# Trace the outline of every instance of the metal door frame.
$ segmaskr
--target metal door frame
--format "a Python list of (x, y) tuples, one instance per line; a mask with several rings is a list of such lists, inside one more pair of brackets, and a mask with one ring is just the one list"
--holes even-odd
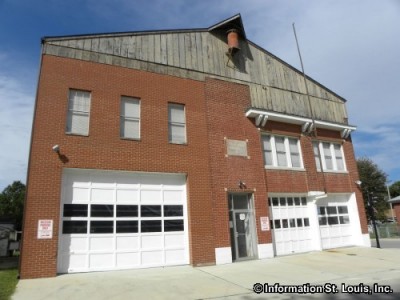
[[(232, 218), (233, 230), (233, 235), (234, 233), (233, 239), (231, 236), (231, 247), (236, 255), (234, 260), (232, 256), (233, 261), (239, 261), (255, 259), (257, 258), (256, 235), (256, 229), (255, 220), (254, 216), (253, 193), (228, 193), (228, 201), (229, 213)], [(235, 217), (236, 213), (247, 213), (250, 219), (249, 221), (251, 240), (252, 238), (253, 250), (254, 256), (249, 256), (240, 258), (239, 256), (237, 236), (236, 221)], [(247, 201), (249, 208), (247, 209), (234, 209), (233, 204), (233, 197), (236, 195), (247, 195)], [(232, 246), (232, 239), (234, 244)], [(230, 235), (231, 233), (231, 229), (230, 227)]]

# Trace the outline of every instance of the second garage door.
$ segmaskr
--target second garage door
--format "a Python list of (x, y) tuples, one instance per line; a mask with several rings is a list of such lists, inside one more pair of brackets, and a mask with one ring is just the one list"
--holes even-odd
[(158, 174), (66, 169), (63, 175), (58, 261), (58, 273), (64, 273), (83, 272), (187, 264), (189, 263), (186, 193), (186, 176), (178, 174)]

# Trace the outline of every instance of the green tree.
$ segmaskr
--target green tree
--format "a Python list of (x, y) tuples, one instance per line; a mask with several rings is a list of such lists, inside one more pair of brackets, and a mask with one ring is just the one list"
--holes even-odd
[(396, 198), (394, 197), (400, 196), (400, 181), (397, 181), (395, 182), (389, 187), (390, 193), (391, 198)]
[(12, 184), (7, 186), (0, 195), (0, 216), (5, 217), (10, 217), (16, 219), (16, 229), (20, 231), (22, 227), (22, 223), (23, 209), (26, 189), (25, 185), (19, 181), (14, 181)]
[(387, 200), (386, 202), (387, 194), (387, 189), (386, 185), (387, 179), (387, 175), (370, 159), (365, 157), (357, 159), (357, 165), (361, 183), (362, 181), (361, 187), (365, 204), (366, 212), (369, 219), (371, 219), (371, 212), (368, 205), (368, 199), (370, 199), (373, 204), (376, 219), (382, 221), (386, 219), (386, 212), (389, 207)]

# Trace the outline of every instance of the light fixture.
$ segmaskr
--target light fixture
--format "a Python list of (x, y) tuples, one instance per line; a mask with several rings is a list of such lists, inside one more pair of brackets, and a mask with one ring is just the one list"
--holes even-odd
[(355, 183), (356, 185), (361, 186), (362, 182), (360, 180), (356, 180)]
[(57, 143), (57, 145), (54, 145), (52, 148), (52, 149), (55, 153), (60, 154), (60, 147)]

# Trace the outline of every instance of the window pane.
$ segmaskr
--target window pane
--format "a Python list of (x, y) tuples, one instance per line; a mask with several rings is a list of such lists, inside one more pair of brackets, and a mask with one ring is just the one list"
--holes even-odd
[(169, 129), (169, 141), (173, 143), (184, 143), (186, 142), (185, 131), (185, 125), (177, 124), (170, 124)]
[(327, 214), (329, 215), (333, 215), (337, 214), (337, 207), (335, 206), (331, 206), (333, 207), (327, 207)]
[(300, 206), (300, 198), (299, 197), (295, 197), (294, 200), (296, 206)]
[(296, 219), (289, 219), (289, 224), (291, 228), (295, 228), (296, 226)]
[(305, 227), (309, 227), (310, 226), (309, 222), (309, 218), (304, 218), (304, 225)]
[(271, 142), (271, 136), (267, 135), (262, 135), (263, 149), (265, 150), (272, 151)]
[(307, 201), (305, 197), (302, 197), (301, 200), (301, 204), (305, 206), (307, 206)]
[(344, 170), (344, 162), (341, 149), (341, 145), (337, 144), (333, 144), (334, 148), (334, 151), (336, 160), (337, 170)]
[(141, 231), (142, 233), (151, 232), (161, 232), (161, 220), (144, 220), (142, 221), (141, 222)]
[(172, 103), (168, 104), (168, 110), (169, 120), (170, 122), (185, 123), (185, 116), (184, 105), (178, 104), (170, 104)]
[(164, 220), (164, 232), (179, 231), (183, 231), (184, 229), (184, 221), (182, 220)]
[(291, 159), (292, 167), (299, 168), (301, 167), (300, 159), (300, 155), (298, 154), (291, 154)]
[(313, 142), (313, 148), (315, 161), (317, 169), (317, 170), (321, 170), (321, 165), (319, 155), (318, 144), (317, 142)]
[(95, 204), (97, 205), (91, 205), (91, 217), (113, 217), (113, 205), (99, 205)]
[(282, 228), (288, 228), (288, 220), (286, 219), (282, 219)]
[(137, 99), (132, 98), (128, 97), (121, 97), (121, 116), (133, 118), (140, 118), (140, 101)]
[(71, 133), (84, 135), (88, 135), (89, 123), (90, 99), (90, 93), (82, 91), (74, 90), (70, 90), (69, 94), (68, 109), (67, 124), (66, 129), (68, 133)]
[(291, 157), (292, 167), (301, 167), (300, 160), (299, 149), (298, 145), (298, 141), (297, 139), (289, 138), (289, 148)]
[(121, 132), (120, 133), (121, 137), (127, 138), (138, 139), (140, 138), (140, 124), (139, 120), (134, 120), (121, 118), (121, 129), (120, 127)]
[(89, 115), (84, 113), (69, 111), (68, 115), (67, 132), (72, 133), (84, 135), (88, 135), (89, 121)]
[(281, 225), (280, 220), (274, 220), (274, 228), (276, 229), (280, 229), (281, 227)]
[(278, 206), (279, 205), (278, 198), (273, 197), (272, 200), (272, 205), (274, 206)]
[(181, 205), (164, 205), (164, 216), (166, 217), (179, 216), (183, 216), (183, 206)]
[(63, 215), (65, 217), (87, 217), (88, 213), (88, 205), (84, 204), (64, 204), (64, 208)]
[(117, 209), (116, 214), (117, 217), (137, 217), (138, 215), (138, 206), (136, 205), (117, 205)]
[(276, 136), (275, 139), (275, 143), (277, 154), (277, 158), (278, 166), (285, 166), (289, 165), (287, 163), (285, 146), (284, 141), (285, 140), (284, 137), (280, 137)]
[(325, 215), (326, 213), (326, 208), (324, 207), (318, 207), (318, 215)]
[(161, 205), (142, 205), (141, 208), (141, 217), (161, 217)]
[(348, 209), (347, 206), (338, 206), (338, 213), (341, 214), (346, 214), (348, 213)]
[(335, 225), (339, 224), (338, 221), (338, 217), (336, 216), (329, 216), (328, 219), (328, 224), (331, 225)]
[(323, 143), (324, 156), (326, 167), (327, 170), (331, 170), (333, 169), (332, 156), (330, 146), (332, 144), (328, 143)]
[(293, 206), (294, 202), (293, 204), (293, 198), (287, 198), (287, 202), (288, 206)]
[(103, 233), (113, 233), (113, 221), (91, 221), (90, 224), (90, 233), (100, 234)]
[(138, 221), (133, 221), (129, 220), (131, 221), (117, 221), (116, 224), (116, 233), (137, 233), (138, 231)]
[(327, 217), (319, 217), (319, 224), (320, 226), (325, 225), (327, 225)]
[(350, 223), (349, 218), (349, 216), (339, 216), (340, 225), (341, 224), (348, 224)]
[(271, 141), (271, 136), (267, 135), (263, 135), (262, 138), (262, 142), (264, 154), (264, 161), (266, 165), (272, 166), (273, 164), (272, 152)]
[(280, 206), (286, 206), (286, 198), (282, 198), (284, 197), (280, 198), (279, 197), (280, 202)]
[(73, 233), (80, 234), (86, 234), (87, 232), (87, 221), (63, 221), (63, 226), (62, 233), (65, 234), (75, 234)]
[(303, 227), (303, 219), (301, 218), (297, 218), (297, 227)]

